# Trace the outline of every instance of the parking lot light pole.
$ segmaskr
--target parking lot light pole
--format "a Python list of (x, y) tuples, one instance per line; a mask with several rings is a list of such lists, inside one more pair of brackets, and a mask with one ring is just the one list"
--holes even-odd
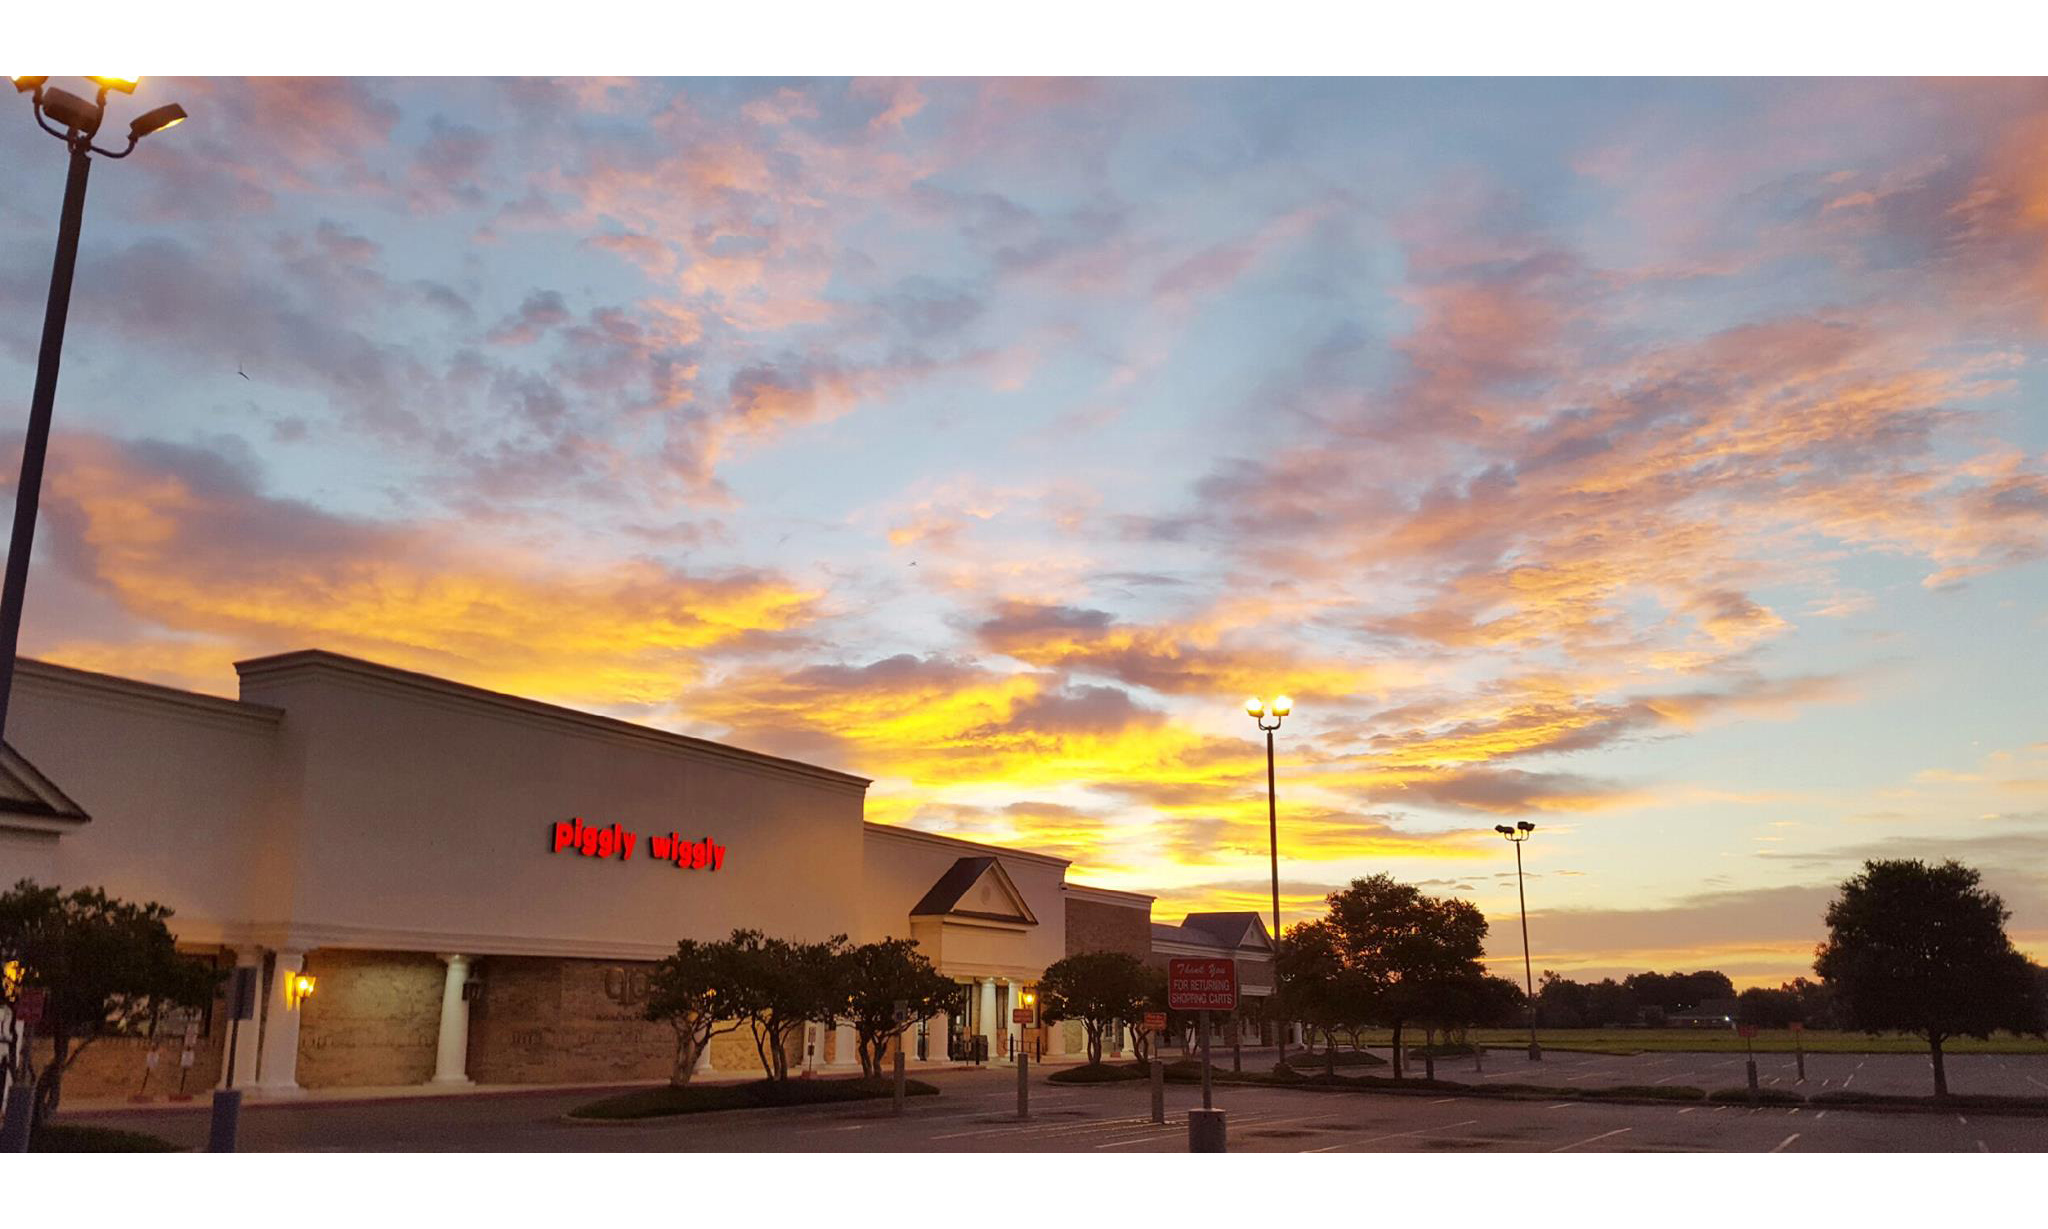
[(1286, 1066), (1286, 1015), (1283, 1004), (1280, 965), (1281, 922), (1277, 859), (1277, 808), (1275, 786), (1275, 733), (1291, 710), (1291, 698), (1280, 694), (1269, 707), (1259, 696), (1247, 700), (1246, 711), (1266, 735), (1269, 809), (1269, 854), (1271, 866), (1273, 928), (1271, 938), (1273, 961), (1273, 1003), (1283, 1006), (1275, 1022), (1278, 1051), (1276, 1067)]
[(117, 152), (93, 144), (103, 122), (108, 92), (133, 93), (137, 78), (87, 77), (99, 88), (95, 101), (47, 85), (48, 77), (12, 77), (17, 92), (30, 94), (36, 122), (44, 131), (64, 142), (69, 152), (69, 167), (52, 270), (4, 580), (0, 587), (0, 738), (4, 736), (34, 531), (83, 214), (91, 154), (117, 160), (132, 153), (141, 139), (181, 123), (187, 115), (175, 102), (149, 111), (132, 122), (125, 147)]
[(1529, 1057), (1531, 1062), (1541, 1061), (1541, 1051), (1536, 1032), (1536, 1001), (1533, 989), (1533, 980), (1528, 933), (1521, 847), (1536, 827), (1527, 821), (1520, 821), (1512, 827), (1498, 824), (1494, 830), (1514, 844), (1516, 853), (1518, 896), (1520, 903), (1521, 923), (1525, 960), (1525, 987), (1528, 1003), (1528, 1017), (1530, 1038)]

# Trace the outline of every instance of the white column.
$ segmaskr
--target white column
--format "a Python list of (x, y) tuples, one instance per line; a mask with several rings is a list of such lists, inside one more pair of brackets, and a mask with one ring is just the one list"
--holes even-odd
[(834, 1054), (830, 1065), (834, 1068), (857, 1067), (859, 1062), (857, 1032), (850, 1024), (839, 1024), (834, 1031)]
[(713, 1073), (715, 1069), (712, 1062), (711, 1053), (711, 1042), (707, 1041), (693, 1069), (693, 1074), (702, 1074)]
[[(221, 1043), (221, 1075), (215, 1087), (224, 1089), (228, 1087), (230, 1041), (232, 1041), (234, 1087), (248, 1089), (256, 1082), (262, 1010), (263, 1006), (260, 981), (263, 950), (260, 946), (245, 946), (235, 948), (235, 968), (252, 968), (258, 980), (258, 991), (255, 1003), (256, 1017), (238, 1023), (232, 1019), (234, 1005), (231, 997), (227, 1004), (227, 1012), (215, 1022), (223, 1031)], [(232, 995), (232, 981), (228, 990)]]
[(284, 949), (275, 953), (270, 987), (265, 997), (256, 1090), (269, 1096), (292, 1095), (303, 1091), (296, 1081), (296, 1062), (303, 1009), (288, 1004), (289, 984), (293, 976), (304, 969), (304, 951)]
[(986, 1039), (989, 1060), (993, 1061), (1000, 1056), (996, 1017), (996, 989), (994, 978), (976, 979), (979, 992), (981, 1023), (980, 1035)]
[(472, 1082), (466, 1071), (467, 1052), (469, 1036), (469, 1005), (464, 993), (470, 970), (470, 959), (466, 954), (442, 953), (440, 957), (446, 965), (437, 1039), (436, 1069), (430, 1082), (435, 1085), (468, 1085)]
[(949, 1015), (945, 1012), (938, 1012), (925, 1025), (927, 1037), (927, 1061), (941, 1063), (948, 1061), (946, 1046), (950, 1025)]

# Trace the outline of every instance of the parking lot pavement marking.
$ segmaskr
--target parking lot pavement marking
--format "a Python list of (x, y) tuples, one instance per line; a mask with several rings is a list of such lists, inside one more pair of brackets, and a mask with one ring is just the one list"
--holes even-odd
[(1799, 1114), (1802, 1110), (1798, 1107), (1794, 1107), (1788, 1111), (1788, 1116), (1793, 1116)]
[(1976, 1141), (1979, 1151), (1988, 1153), (1990, 1150), (1984, 1140), (1980, 1139)]
[(1551, 1105), (1545, 1108), (1553, 1110), (1560, 1108), (1568, 1108), (1577, 1103), (1570, 1102), (1564, 1102)]
[(1569, 1150), (1613, 1136), (1633, 1131), (1631, 1126), (1608, 1131), (1601, 1134), (1551, 1149), (1552, 1152), (1560, 1152)]
[(2048, 1088), (2048, 1084), (2030, 1074), (2027, 1078), (2031, 1083), (2044, 1088)]
[(1677, 1111), (1680, 1116), (1694, 1112), (1699, 1107), (1686, 1107)]
[(1715, 1108), (1714, 1112), (1717, 1113), (1725, 1112), (1729, 1107), (1724, 1105)]
[(1672, 1080), (1685, 1078), (1694, 1074), (1691, 1070), (1672, 1074), (1652, 1082), (1660, 1085)]
[(930, 1136), (933, 1141), (1010, 1133), (1036, 1133), (1075, 1130), (1102, 1129), (1138, 1123), (1149, 1123), (1149, 1118), (1130, 1117), (1126, 1118), (1036, 1125), (1021, 1123), (991, 1127), (984, 1129)]
[(1816, 1121), (1824, 1119), (1829, 1111), (1827, 1110), (1821, 1110), (1816, 1115)]
[(1853, 1071), (1843, 1082), (1842, 1088), (1846, 1089), (1854, 1077)]
[(1360, 1146), (1396, 1138), (1403, 1138), (1425, 1134), (1435, 1131), (1476, 1124), (1479, 1120), (1465, 1120), (1460, 1122), (1402, 1132), (1386, 1134), (1361, 1140), (1346, 1141), (1320, 1148), (1305, 1150), (1316, 1153), (1332, 1151), (1342, 1148)]
[(1968, 1125), (1968, 1120), (1961, 1115), (1957, 1115), (1956, 1117), (1959, 1124)]
[(1769, 1151), (1775, 1153), (1783, 1150), (1800, 1137), (1799, 1133), (1793, 1133), (1787, 1137)]

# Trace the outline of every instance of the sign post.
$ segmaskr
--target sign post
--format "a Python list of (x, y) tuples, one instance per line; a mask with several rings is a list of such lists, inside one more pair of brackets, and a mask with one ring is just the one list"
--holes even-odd
[(1750, 1101), (1754, 1104), (1759, 1100), (1759, 1091), (1757, 1069), (1754, 1057), (1753, 1040), (1758, 1029), (1752, 1024), (1741, 1024), (1738, 1033), (1744, 1038), (1747, 1055), (1747, 1082)]
[(1191, 1152), (1226, 1152), (1226, 1125), (1224, 1112), (1212, 1108), (1210, 1011), (1234, 1011), (1237, 1005), (1237, 981), (1234, 961), (1228, 959), (1174, 958), (1168, 962), (1168, 1005), (1170, 1009), (1197, 1012), (1201, 1034), (1200, 1060), (1202, 1067), (1203, 1107), (1189, 1114), (1189, 1146)]
[(1793, 1034), (1795, 1045), (1795, 1055), (1797, 1070), (1797, 1082), (1803, 1084), (1806, 1080), (1803, 1051), (1803, 1021), (1792, 1021), (1789, 1026)]

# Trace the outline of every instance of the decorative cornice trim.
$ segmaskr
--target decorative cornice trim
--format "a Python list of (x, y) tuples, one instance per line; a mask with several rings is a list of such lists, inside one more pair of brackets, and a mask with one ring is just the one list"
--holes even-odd
[(1085, 885), (1069, 881), (1063, 884), (1063, 890), (1073, 899), (1132, 908), (1144, 908), (1149, 915), (1150, 908), (1157, 898), (1151, 895)]
[(83, 694), (86, 698), (130, 709), (170, 709), (223, 724), (263, 733), (275, 732), (285, 713), (274, 706), (203, 694), (23, 657), (17, 661), (17, 679), (30, 679)]
[(306, 675), (344, 682), (369, 691), (432, 703), (451, 710), (485, 714), (557, 731), (567, 731), (609, 742), (655, 747), (727, 766), (804, 779), (864, 795), (870, 782), (868, 778), (583, 711), (487, 689), (317, 649), (308, 649), (237, 662), (236, 669), (246, 690), (250, 683), (289, 682)]
[(1039, 853), (980, 843), (904, 827), (864, 821), (864, 832), (869, 835), (898, 839), (910, 843), (924, 844), (952, 851), (971, 851), (976, 854), (1064, 868), (1071, 865), (1071, 860)]

